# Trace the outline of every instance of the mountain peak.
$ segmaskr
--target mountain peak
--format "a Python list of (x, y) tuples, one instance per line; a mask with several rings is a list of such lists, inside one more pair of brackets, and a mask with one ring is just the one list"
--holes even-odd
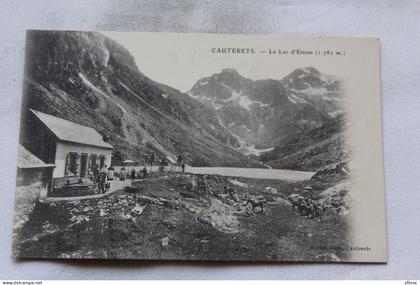
[(308, 67), (300, 68), (295, 69), (292, 73), (291, 73), (286, 77), (297, 77), (301, 78), (303, 77), (312, 76), (319, 77), (322, 73), (318, 70), (315, 68), (311, 66)]
[(303, 68), (301, 68), (303, 71), (307, 73), (320, 74), (321, 72), (315, 68), (311, 66)]
[(225, 68), (219, 73), (223, 74), (223, 73), (227, 74), (225, 73), (230, 74), (235, 74), (239, 75), (239, 73), (236, 69), (232, 68)]
[(332, 91), (337, 91), (339, 88), (339, 84), (338, 80), (334, 77), (323, 73), (313, 67), (309, 66), (310, 67), (298, 68), (296, 69), (288, 75), (283, 78), (280, 82), (287, 88), (294, 90), (309, 90), (318, 89), (321, 93), (321, 90), (323, 94), (325, 90)]

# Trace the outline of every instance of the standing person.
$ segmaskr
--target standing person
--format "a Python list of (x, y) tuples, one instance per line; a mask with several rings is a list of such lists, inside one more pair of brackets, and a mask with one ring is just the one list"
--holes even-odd
[(95, 179), (98, 186), (99, 188), (99, 185), (101, 177), (101, 170), (98, 166), (96, 169), (96, 175)]
[(107, 174), (107, 165), (105, 164), (101, 170), (101, 172), (105, 172), (103, 173)]
[(160, 161), (160, 164), (159, 169), (162, 176), (164, 172), (164, 169), (165, 161), (163, 157)]
[(98, 184), (100, 192), (100, 194), (104, 194), (105, 192), (105, 188), (106, 174), (105, 172), (101, 170), (101, 171), (98, 176), (99, 177), (98, 180)]
[(146, 166), (144, 166), (142, 171), (143, 173), (143, 174), (144, 179), (147, 175), (147, 170)]
[(155, 159), (155, 156), (153, 152), (150, 157), (150, 166), (151, 168), (150, 173), (152, 173), (153, 169), (153, 163)]
[(93, 180), (94, 184), (98, 184), (98, 181), (99, 171), (98, 167), (94, 167), (93, 172)]
[(124, 181), (126, 178), (126, 170), (124, 166), (123, 166), (120, 171), (120, 181)]
[(182, 174), (185, 174), (185, 162), (183, 161), (181, 166), (182, 168)]
[(179, 155), (177, 161), (179, 167), (179, 171), (181, 171), (181, 166), (183, 162), (183, 159), (181, 155)]

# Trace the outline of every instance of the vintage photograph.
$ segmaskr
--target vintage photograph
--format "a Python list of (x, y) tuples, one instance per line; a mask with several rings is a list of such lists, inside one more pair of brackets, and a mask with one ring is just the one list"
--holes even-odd
[[(300, 48), (303, 41), (296, 41), (296, 48), (258, 44), (241, 43), (239, 36), (235, 37), (236, 45), (214, 35), (207, 35), (195, 41), (193, 36), (126, 33), (70, 31), (33, 31), (27, 32), (20, 133), (18, 152), (15, 219), (13, 230), (13, 256), (21, 258), (60, 258), (177, 260), (345, 262), (362, 260), (369, 261), (369, 257), (354, 258), (353, 253), (375, 251), (372, 245), (353, 237), (362, 235), (354, 227), (355, 202), (353, 192), (359, 172), (370, 176), (366, 171), (359, 171), (357, 158), (353, 157), (353, 144), (360, 144), (350, 130), (366, 123), (352, 120), (351, 90), (346, 88), (350, 72), (340, 62), (352, 54), (342, 48), (327, 50)], [(381, 191), (381, 180), (378, 187), (358, 187), (364, 191)], [(381, 170), (381, 156), (371, 169)], [(365, 202), (372, 206), (372, 198), (366, 194)], [(376, 210), (369, 205), (366, 218)], [(374, 206), (383, 207), (383, 201), (377, 199)], [(381, 117), (375, 108), (371, 115)], [(382, 256), (371, 261), (382, 262)]]

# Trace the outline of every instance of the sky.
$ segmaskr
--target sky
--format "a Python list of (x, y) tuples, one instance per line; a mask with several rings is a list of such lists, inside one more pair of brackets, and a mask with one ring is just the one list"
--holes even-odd
[[(297, 68), (312, 66), (324, 73), (339, 76), (344, 72), (342, 66), (345, 62), (344, 57), (335, 56), (331, 57), (319, 57), (307, 55), (296, 56), (288, 55), (268, 54), (268, 49), (276, 50), (281, 49), (289, 51), (293, 49), (313, 50), (315, 42), (317, 48), (329, 49), (334, 47), (328, 44), (328, 40), (297, 38), (292, 39), (268, 36), (238, 35), (152, 33), (124, 32), (101, 32), (124, 46), (133, 56), (140, 71), (153, 80), (173, 87), (183, 92), (189, 91), (199, 79), (218, 73), (225, 68), (234, 68), (242, 75), (253, 80), (262, 79), (280, 79), (290, 73)], [(227, 54), (213, 53), (212, 48), (253, 48), (256, 54)], [(261, 54), (260, 51), (267, 51)]]

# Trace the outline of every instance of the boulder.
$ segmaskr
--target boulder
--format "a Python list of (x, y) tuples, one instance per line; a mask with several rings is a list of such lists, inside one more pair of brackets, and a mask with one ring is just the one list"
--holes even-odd
[(264, 192), (271, 194), (276, 194), (278, 193), (276, 188), (268, 186), (264, 188)]
[(93, 207), (89, 206), (86, 207), (82, 209), (84, 210), (81, 211), (86, 212), (94, 210), (93, 209)]
[(265, 197), (262, 195), (258, 195), (257, 194), (256, 199), (261, 201), (265, 200)]
[(290, 194), (287, 198), (288, 200), (292, 202), (296, 202), (304, 198), (302, 197), (304, 196), (302, 196), (298, 194)]
[(169, 237), (166, 237), (162, 238), (162, 246), (168, 246), (169, 244)]
[(101, 217), (106, 215), (107, 213), (104, 209), (100, 209), (100, 213), (99, 214)]
[(137, 204), (136, 205), (131, 211), (132, 214), (137, 216), (141, 215), (145, 207), (146, 206), (144, 206)]

